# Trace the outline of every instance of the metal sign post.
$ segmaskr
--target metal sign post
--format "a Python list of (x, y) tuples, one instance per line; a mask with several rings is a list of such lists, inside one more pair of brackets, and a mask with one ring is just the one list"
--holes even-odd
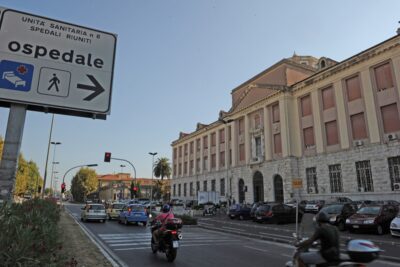
[(18, 162), (18, 158), (20, 150), (22, 139), (26, 115), (26, 107), (27, 106), (23, 105), (11, 104), (9, 115), (6, 133), (1, 162), (0, 163), (0, 199), (8, 201), (12, 201), (12, 197), (16, 178), (16, 171)]
[(302, 187), (303, 187), (302, 180), (303, 179), (292, 179), (292, 189), (296, 191), (297, 191), (296, 198), (295, 196), (296, 206), (296, 237), (298, 237), (298, 228), (299, 210), (299, 192)]

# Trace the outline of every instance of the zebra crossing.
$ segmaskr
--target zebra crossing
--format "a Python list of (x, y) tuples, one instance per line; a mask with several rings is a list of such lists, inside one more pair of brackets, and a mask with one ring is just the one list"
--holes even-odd
[[(121, 251), (134, 250), (138, 251), (143, 250), (148, 250), (152, 247), (150, 246), (151, 240), (151, 235), (150, 231), (145, 233), (137, 233), (115, 234), (98, 234), (98, 237), (110, 248), (115, 251)], [(202, 233), (190, 232), (183, 232), (183, 238), (180, 242), (180, 247), (208, 246), (215, 246), (235, 243), (236, 239), (233, 237), (225, 235), (219, 235), (214, 233), (200, 232)]]

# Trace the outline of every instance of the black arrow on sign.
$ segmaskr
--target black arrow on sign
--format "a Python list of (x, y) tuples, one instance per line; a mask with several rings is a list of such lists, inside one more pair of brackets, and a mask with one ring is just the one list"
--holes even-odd
[(94, 92), (82, 100), (88, 101), (92, 101), (91, 100), (99, 95), (105, 91), (105, 90), (101, 85), (96, 79), (93, 75), (91, 75), (87, 74), (88, 79), (89, 78), (93, 85), (79, 84), (77, 84), (77, 88), (81, 89), (94, 91)]

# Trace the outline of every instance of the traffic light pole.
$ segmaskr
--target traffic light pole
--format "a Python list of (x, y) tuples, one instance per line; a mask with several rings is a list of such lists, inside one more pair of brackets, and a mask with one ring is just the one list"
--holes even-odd
[[(134, 166), (130, 161), (123, 159), (111, 157), (110, 159), (115, 160), (123, 161), (129, 164), (131, 164), (129, 165), (133, 168), (134, 174), (135, 186), (137, 186), (136, 171), (135, 167)], [(135, 193), (135, 199), (136, 197), (136, 191)]]

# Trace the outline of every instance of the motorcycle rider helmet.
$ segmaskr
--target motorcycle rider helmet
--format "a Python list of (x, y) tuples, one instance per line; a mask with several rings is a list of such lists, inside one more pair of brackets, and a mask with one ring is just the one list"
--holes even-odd
[(329, 221), (329, 216), (324, 212), (319, 212), (316, 217), (316, 221), (319, 223), (328, 223)]
[(164, 213), (168, 213), (169, 212), (171, 208), (170, 209), (170, 205), (166, 204), (165, 204), (162, 209), (163, 214)]

